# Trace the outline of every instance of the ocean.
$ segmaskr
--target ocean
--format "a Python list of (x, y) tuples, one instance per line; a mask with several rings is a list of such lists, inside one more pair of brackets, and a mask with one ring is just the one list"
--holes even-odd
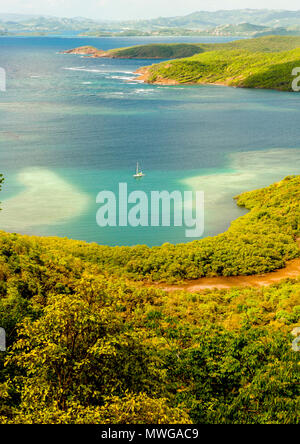
[[(136, 81), (136, 68), (158, 62), (151, 60), (98, 59), (61, 54), (61, 51), (84, 45), (92, 45), (104, 49), (154, 42), (210, 42), (231, 40), (223, 38), (132, 38), (2, 37), (0, 41), (0, 66), (7, 72), (7, 91), (0, 93), (0, 172), (6, 177), (1, 194), (0, 229), (11, 232), (48, 236), (61, 236), (109, 245), (160, 245), (166, 242), (177, 243), (191, 241), (185, 235), (185, 227), (99, 227), (95, 221), (99, 205), (96, 201), (98, 193), (105, 190), (117, 192), (119, 183), (127, 183), (129, 191), (140, 190), (148, 194), (152, 191), (204, 191), (205, 236), (213, 236), (226, 230), (234, 219), (245, 214), (245, 210), (237, 207), (233, 197), (244, 191), (268, 185), (288, 175), (300, 174), (300, 95), (294, 93), (230, 88), (219, 86), (171, 86), (149, 85)], [(137, 181), (133, 177), (137, 160), (147, 176)]]

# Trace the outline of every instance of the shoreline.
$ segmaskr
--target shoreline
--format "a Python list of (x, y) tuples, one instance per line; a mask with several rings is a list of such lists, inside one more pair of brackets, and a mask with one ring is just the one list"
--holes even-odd
[(220, 86), (239, 89), (259, 90), (263, 90), (283, 92), (294, 92), (278, 88), (247, 87), (240, 85), (232, 85), (228, 82), (188, 82), (182, 83), (174, 79), (170, 79), (162, 77), (159, 77), (159, 79), (154, 81), (149, 81), (150, 73), (150, 67), (142, 67), (133, 72), (137, 77), (133, 80), (148, 84), (166, 86), (208, 86), (206, 85), (215, 86)]
[[(155, 59), (153, 65), (141, 66), (133, 73), (138, 76), (135, 80), (149, 84), (170, 86), (189, 85), (197, 86), (206, 85), (251, 89), (263, 89), (284, 92), (292, 92), (296, 90), (292, 82), (292, 65), (298, 66), (300, 57), (300, 42), (285, 43), (278, 38), (268, 43), (267, 49), (263, 44), (264, 40), (254, 39), (252, 45), (246, 45), (244, 40), (239, 44), (219, 47), (216, 43), (208, 47), (203, 44), (197, 44), (198, 49), (192, 48), (192, 55), (190, 44), (183, 44), (178, 46), (177, 53), (174, 46), (170, 49), (167, 44), (162, 44), (154, 49), (148, 45), (140, 45), (115, 49), (104, 50), (98, 49), (93, 46), (83, 46), (63, 51), (62, 54), (71, 54), (84, 56), (89, 58), (128, 59)], [(187, 47), (182, 50), (182, 45)], [(188, 65), (194, 63), (193, 67)], [(159, 47), (163, 47), (164, 51)]]

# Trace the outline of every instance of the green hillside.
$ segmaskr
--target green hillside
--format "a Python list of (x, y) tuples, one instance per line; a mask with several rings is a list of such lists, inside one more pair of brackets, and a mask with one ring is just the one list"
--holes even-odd
[(64, 239), (31, 237), (5, 233), (0, 233), (0, 326), (6, 329), (8, 350), (0, 353), (0, 423), (23, 423), (174, 424), (237, 423), (280, 424), (299, 423), (299, 354), (292, 350), (292, 331), (300, 322), (300, 280), (291, 280), (263, 289), (247, 288), (189, 294), (183, 292), (169, 293), (126, 280), (126, 276), (135, 269), (138, 276), (162, 276), (167, 271), (175, 276), (191, 274), (242, 272), (256, 272), (282, 266), (286, 259), (300, 255), (293, 239), (300, 233), (300, 176), (288, 178), (270, 187), (241, 195), (237, 201), (252, 211), (234, 223), (229, 231), (223, 235), (182, 246), (111, 248)]
[(225, 276), (258, 274), (284, 267), (287, 260), (300, 256), (300, 251), (294, 239), (300, 234), (300, 176), (287, 178), (278, 184), (269, 187), (265, 189), (244, 194), (238, 198), (237, 203), (244, 206), (250, 210), (246, 215), (239, 218), (232, 223), (228, 231), (215, 237), (210, 237), (183, 244), (172, 245), (167, 243), (160, 247), (148, 247), (144, 245), (132, 247), (110, 247), (76, 241), (72, 241), (56, 238), (37, 238), (40, 247), (55, 254), (60, 251), (65, 251), (75, 257), (82, 258), (102, 267), (111, 273), (134, 280), (178, 282), (184, 279), (195, 279), (205, 276)]
[(124, 48), (114, 49), (106, 52), (113, 57), (128, 58), (154, 59), (157, 58), (167, 59), (187, 57), (204, 52), (211, 51), (242, 49), (254, 52), (275, 52), (292, 50), (300, 47), (300, 36), (267, 36), (250, 39), (245, 39), (224, 43), (204, 43), (186, 44), (182, 43), (178, 44), (153, 44), (141, 45)]
[(154, 59), (156, 58), (161, 59), (167, 59), (184, 57), (188, 57), (201, 52), (205, 51), (205, 45), (191, 44), (177, 44), (152, 44), (142, 45), (125, 48), (115, 49), (108, 51), (108, 54), (113, 57), (120, 58)]
[(276, 52), (292, 50), (300, 47), (300, 36), (267, 36), (250, 39), (245, 39), (224, 43), (215, 43), (211, 44), (201, 43), (183, 43), (161, 44), (151, 44), (134, 46), (103, 51), (92, 46), (86, 46), (65, 51), (67, 53), (92, 55), (96, 57), (128, 58), (147, 59), (172, 59), (188, 57), (210, 51), (231, 50), (239, 49), (254, 52)]
[(195, 279), (205, 276), (230, 276), (260, 274), (284, 267), (287, 261), (300, 256), (300, 251), (295, 240), (300, 234), (300, 176), (291, 176), (276, 184), (264, 189), (245, 193), (237, 198), (238, 205), (244, 206), (251, 211), (234, 221), (226, 232), (214, 237), (209, 237), (187, 243), (174, 245), (167, 243), (159, 247), (149, 247), (142, 245), (131, 247), (112, 247), (60, 238), (44, 238), (20, 236), (2, 233), (2, 242), (10, 244), (17, 240), (24, 241), (29, 248), (39, 248), (42, 254), (50, 253), (54, 256), (63, 253), (75, 259), (82, 260), (93, 265), (101, 267), (107, 272), (133, 280), (179, 282), (183, 279)]
[(300, 49), (296, 49), (291, 51), (276, 53), (268, 53), (252, 52), (243, 50), (221, 51), (215, 51), (193, 56), (193, 57), (166, 62), (151, 66), (140, 70), (144, 80), (150, 83), (167, 83), (170, 81), (180, 84), (221, 84), (229, 86), (253, 88), (258, 88), (275, 89), (283, 91), (292, 91), (292, 70), (300, 65)]

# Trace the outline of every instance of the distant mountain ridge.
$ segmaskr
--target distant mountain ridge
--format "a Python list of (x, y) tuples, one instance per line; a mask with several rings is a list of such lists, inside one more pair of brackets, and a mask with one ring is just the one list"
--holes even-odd
[(215, 27), (219, 25), (235, 25), (243, 23), (250, 23), (254, 25), (258, 25), (272, 27), (300, 25), (300, 10), (296, 11), (282, 10), (254, 9), (241, 9), (239, 10), (198, 11), (184, 16), (168, 17), (160, 17), (156, 19), (133, 21), (127, 21), (127, 24), (133, 24), (134, 23), (140, 25), (158, 27), (156, 26), (173, 27), (204, 28)]
[(112, 21), (79, 17), (72, 18), (37, 15), (9, 14), (0, 14), (0, 33), (10, 35), (26, 33), (43, 33), (47, 34), (65, 32), (71, 32), (88, 35), (103, 35), (100, 33), (124, 33), (124, 35), (145, 35), (144, 33), (163, 35), (178, 35), (182, 29), (183, 36), (193, 32), (197, 35), (202, 32), (212, 35), (247, 35), (251, 36), (256, 33), (279, 34), (300, 33), (300, 11), (257, 9), (241, 9), (239, 10), (199, 11), (184, 16), (166, 17), (160, 17), (155, 19), (143, 20)]
[(287, 26), (300, 23), (300, 10), (296, 11), (282, 10), (254, 9), (243, 9), (239, 10), (221, 10), (213, 12), (209, 11), (200, 11), (180, 17), (166, 18), (160, 18), (152, 21), (153, 24), (158, 21), (162, 24), (170, 26), (172, 25), (177, 26), (185, 26), (198, 25), (215, 26), (225, 24), (238, 24), (244, 22), (249, 22), (255, 25), (274, 26)]

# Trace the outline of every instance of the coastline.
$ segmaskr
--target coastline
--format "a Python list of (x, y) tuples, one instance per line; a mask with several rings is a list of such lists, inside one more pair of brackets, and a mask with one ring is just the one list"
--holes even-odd
[(134, 73), (138, 76), (135, 80), (149, 84), (174, 86), (183, 85), (204, 85), (227, 86), (236, 88), (261, 89), (291, 92), (295, 90), (293, 74), (293, 69), (300, 64), (300, 44), (297, 40), (292, 42), (273, 37), (273, 40), (259, 39), (253, 39), (251, 45), (243, 40), (222, 46), (215, 44), (208, 46), (203, 45), (177, 44), (173, 46), (165, 44), (157, 45), (140, 45), (115, 49), (103, 50), (90, 46), (83, 46), (63, 51), (63, 54), (75, 54), (91, 58), (149, 59), (162, 60), (151, 65), (139, 67)]
[(145, 83), (161, 85), (174, 85), (172, 86), (180, 85), (180, 82), (176, 81), (177, 80), (162, 78), (153, 82), (149, 81), (150, 73), (150, 71), (148, 67), (141, 67), (133, 73), (139, 75), (134, 80), (140, 81)]
[(113, 58), (109, 52), (101, 50), (98, 49), (90, 46), (84, 46), (76, 48), (68, 50), (62, 51), (61, 50), (61, 54), (83, 55), (89, 58)]
[(169, 86), (203, 86), (207, 85), (229, 87), (233, 88), (254, 89), (264, 89), (282, 92), (291, 92), (293, 91), (288, 91), (284, 89), (277, 88), (273, 88), (253, 87), (234, 84), (230, 84), (231, 79), (226, 82), (180, 82), (174, 79), (168, 78), (162, 76), (158, 76), (157, 80), (150, 81), (151, 72), (150, 71), (151, 66), (147, 66), (149, 67), (144, 67), (140, 68), (133, 73), (139, 76), (134, 78), (135, 81), (139, 81), (145, 83), (154, 85)]

